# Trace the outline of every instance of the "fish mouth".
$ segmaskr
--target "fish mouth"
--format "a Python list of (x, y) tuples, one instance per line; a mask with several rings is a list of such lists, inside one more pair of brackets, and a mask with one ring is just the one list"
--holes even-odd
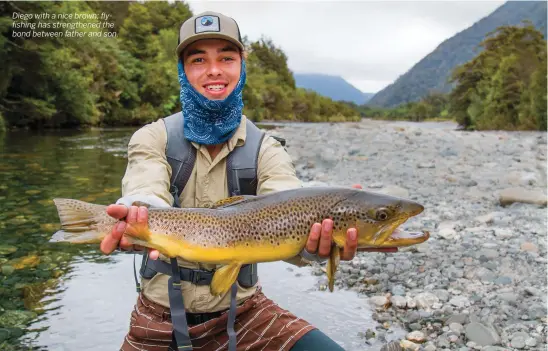
[[(373, 245), (376, 247), (391, 247), (408, 246), (421, 243), (429, 239), (430, 235), (429, 231), (409, 231), (401, 229), (399, 226), (408, 220), (411, 216), (403, 216), (402, 218), (390, 224), (384, 226), (379, 229), (374, 237)], [(422, 208), (418, 208), (415, 212), (419, 213), (422, 212)], [(413, 215), (417, 215), (414, 212)]]
[(428, 239), (429, 235), (430, 235), (428, 231), (406, 231), (399, 228), (396, 228), (392, 233), (389, 238), (390, 240), (411, 239), (411, 240), (416, 239)]

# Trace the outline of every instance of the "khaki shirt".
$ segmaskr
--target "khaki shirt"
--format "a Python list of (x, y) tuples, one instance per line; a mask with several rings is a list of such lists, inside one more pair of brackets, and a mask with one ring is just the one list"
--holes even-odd
[[(170, 205), (174, 202), (170, 190), (171, 169), (165, 155), (167, 136), (163, 120), (158, 120), (141, 128), (134, 133), (128, 145), (128, 165), (122, 181), (122, 196), (149, 195), (158, 197)], [(192, 145), (197, 148), (196, 161), (191, 176), (180, 197), (181, 207), (207, 207), (217, 201), (229, 196), (227, 184), (226, 167), (227, 155), (236, 147), (243, 145), (246, 138), (246, 117), (242, 116), (240, 125), (232, 138), (225, 143), (216, 158), (212, 160), (206, 147), (193, 142)], [(257, 194), (264, 194), (276, 191), (301, 187), (303, 183), (297, 178), (294, 166), (290, 157), (279, 142), (271, 137), (265, 137), (260, 148), (258, 160), (258, 179)], [(182, 291), (186, 310), (192, 313), (213, 312), (229, 308), (230, 298), (230, 290), (226, 295), (217, 297), (210, 294), (208, 285), (197, 286), (189, 282), (182, 282)], [(165, 307), (169, 307), (168, 290), (168, 282), (169, 276), (159, 273), (150, 280), (142, 279), (142, 291), (147, 298)], [(248, 289), (239, 286), (237, 297), (239, 303), (253, 295), (260, 283)], [(200, 264), (188, 262), (179, 259), (179, 264), (185, 267), (211, 270), (217, 267), (211, 264)], [(299, 266), (309, 264), (299, 256), (286, 261)]]

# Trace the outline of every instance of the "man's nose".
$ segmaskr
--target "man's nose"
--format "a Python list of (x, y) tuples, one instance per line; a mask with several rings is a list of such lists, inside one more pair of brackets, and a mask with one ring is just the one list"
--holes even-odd
[(213, 61), (215, 62), (211, 62), (208, 66), (208, 72), (207, 70), (208, 75), (213, 76), (217, 76), (221, 74), (222, 72), (220, 65), (220, 64), (221, 63)]

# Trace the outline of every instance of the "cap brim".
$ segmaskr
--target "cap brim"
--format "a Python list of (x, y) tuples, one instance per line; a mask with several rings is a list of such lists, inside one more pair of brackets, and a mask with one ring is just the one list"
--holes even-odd
[(224, 34), (218, 33), (202, 33), (191, 36), (183, 41), (177, 46), (176, 51), (177, 56), (180, 56), (181, 52), (189, 45), (199, 40), (208, 39), (221, 39), (229, 41), (235, 45), (241, 50), (244, 51), (244, 46), (238, 41), (231, 37)]

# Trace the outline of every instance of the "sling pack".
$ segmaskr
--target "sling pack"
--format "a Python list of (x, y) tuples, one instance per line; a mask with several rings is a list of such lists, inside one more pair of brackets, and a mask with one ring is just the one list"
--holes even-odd
[[(148, 260), (148, 252), (144, 253), (140, 273), (142, 277), (149, 279), (159, 272), (170, 275), (168, 289), (173, 327), (173, 333), (178, 349), (191, 350), (192, 348), (188, 332), (187, 316), (185, 312), (181, 291), (180, 281), (184, 280), (200, 285), (210, 285), (214, 272), (178, 267), (176, 259), (171, 259), (171, 264), (158, 260)], [(227, 157), (227, 183), (230, 196), (243, 195), (256, 195), (258, 179), (257, 172), (258, 154), (265, 134), (251, 122), (246, 120), (246, 140), (245, 144), (234, 149)], [(187, 183), (193, 169), (196, 157), (196, 148), (184, 137), (183, 128), (183, 117), (181, 112), (164, 118), (167, 134), (166, 158), (172, 169), (170, 184), (170, 192), (174, 199), (173, 207), (180, 207), (179, 197)], [(229, 350), (236, 350), (236, 334), (234, 330), (237, 285), (235, 282), (231, 289), (231, 300), (227, 325), (227, 331), (229, 335)], [(238, 283), (245, 287), (250, 287), (256, 284), (258, 277), (256, 264), (242, 266), (237, 279)], [(284, 147), (285, 139), (275, 137)], [(141, 290), (137, 282), (137, 291)]]

